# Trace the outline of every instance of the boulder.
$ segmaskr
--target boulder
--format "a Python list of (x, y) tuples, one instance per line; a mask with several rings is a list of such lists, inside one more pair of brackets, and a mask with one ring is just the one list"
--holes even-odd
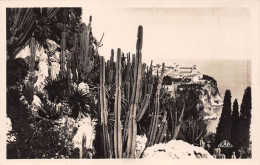
[(195, 146), (181, 140), (172, 140), (167, 143), (164, 143), (156, 144), (153, 146), (146, 148), (147, 149), (143, 152), (142, 157), (144, 159), (155, 159), (159, 158), (172, 159), (214, 159), (213, 156), (210, 155), (209, 152), (204, 149), (205, 148)]

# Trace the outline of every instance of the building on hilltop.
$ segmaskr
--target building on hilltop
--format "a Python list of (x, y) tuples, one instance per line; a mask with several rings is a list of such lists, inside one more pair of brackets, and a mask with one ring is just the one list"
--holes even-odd
[[(191, 67), (182, 67), (174, 63), (174, 65), (172, 66), (165, 66), (165, 74), (163, 75), (167, 76), (167, 75), (173, 78), (182, 78), (186, 77), (190, 78), (194, 81), (198, 81), (202, 78), (202, 74), (199, 72), (198, 71), (196, 65), (194, 65)], [(158, 64), (154, 66), (153, 67), (153, 74), (156, 75), (158, 70), (159, 75), (161, 73), (162, 67), (162, 66)]]

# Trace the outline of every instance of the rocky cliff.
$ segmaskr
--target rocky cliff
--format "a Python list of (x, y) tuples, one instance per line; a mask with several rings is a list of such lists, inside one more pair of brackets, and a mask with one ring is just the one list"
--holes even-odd
[(215, 79), (209, 76), (205, 75), (203, 75), (203, 77), (199, 80), (195, 82), (191, 79), (187, 77), (185, 78), (179, 79), (181, 80), (172, 79), (171, 85), (165, 85), (166, 90), (172, 95), (170, 96), (177, 98), (177, 97), (185, 99), (188, 106), (193, 106), (193, 104), (196, 104), (194, 108), (192, 109), (195, 109), (199, 111), (203, 110), (203, 116), (204, 120), (209, 120), (216, 119), (218, 115), (214, 112), (214, 108), (218, 108), (222, 106), (223, 102), (217, 86), (217, 83)]

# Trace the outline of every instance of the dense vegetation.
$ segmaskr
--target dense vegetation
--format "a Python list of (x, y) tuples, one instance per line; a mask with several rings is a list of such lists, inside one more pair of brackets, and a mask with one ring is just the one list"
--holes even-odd
[(237, 158), (251, 158), (251, 146), (250, 135), (251, 113), (252, 106), (251, 99), (251, 89), (249, 86), (245, 91), (241, 105), (240, 112), (239, 114), (239, 111), (237, 99), (236, 98), (233, 104), (233, 109), (231, 109), (231, 94), (230, 90), (227, 90), (225, 94), (223, 108), (219, 123), (217, 129), (215, 141), (215, 147), (217, 148), (220, 143), (224, 140), (231, 142), (232, 148), (223, 148), (222, 151), (228, 158), (232, 158), (231, 157), (234, 151)]

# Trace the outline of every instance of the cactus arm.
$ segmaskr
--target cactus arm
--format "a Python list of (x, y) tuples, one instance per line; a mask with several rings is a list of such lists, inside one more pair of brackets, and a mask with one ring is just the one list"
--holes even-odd
[(142, 118), (145, 112), (146, 111), (149, 104), (150, 99), (152, 92), (153, 84), (149, 84), (148, 86), (149, 94), (146, 94), (144, 100), (143, 98), (143, 103), (142, 101), (141, 107), (138, 114), (137, 115), (137, 121), (140, 121)]

